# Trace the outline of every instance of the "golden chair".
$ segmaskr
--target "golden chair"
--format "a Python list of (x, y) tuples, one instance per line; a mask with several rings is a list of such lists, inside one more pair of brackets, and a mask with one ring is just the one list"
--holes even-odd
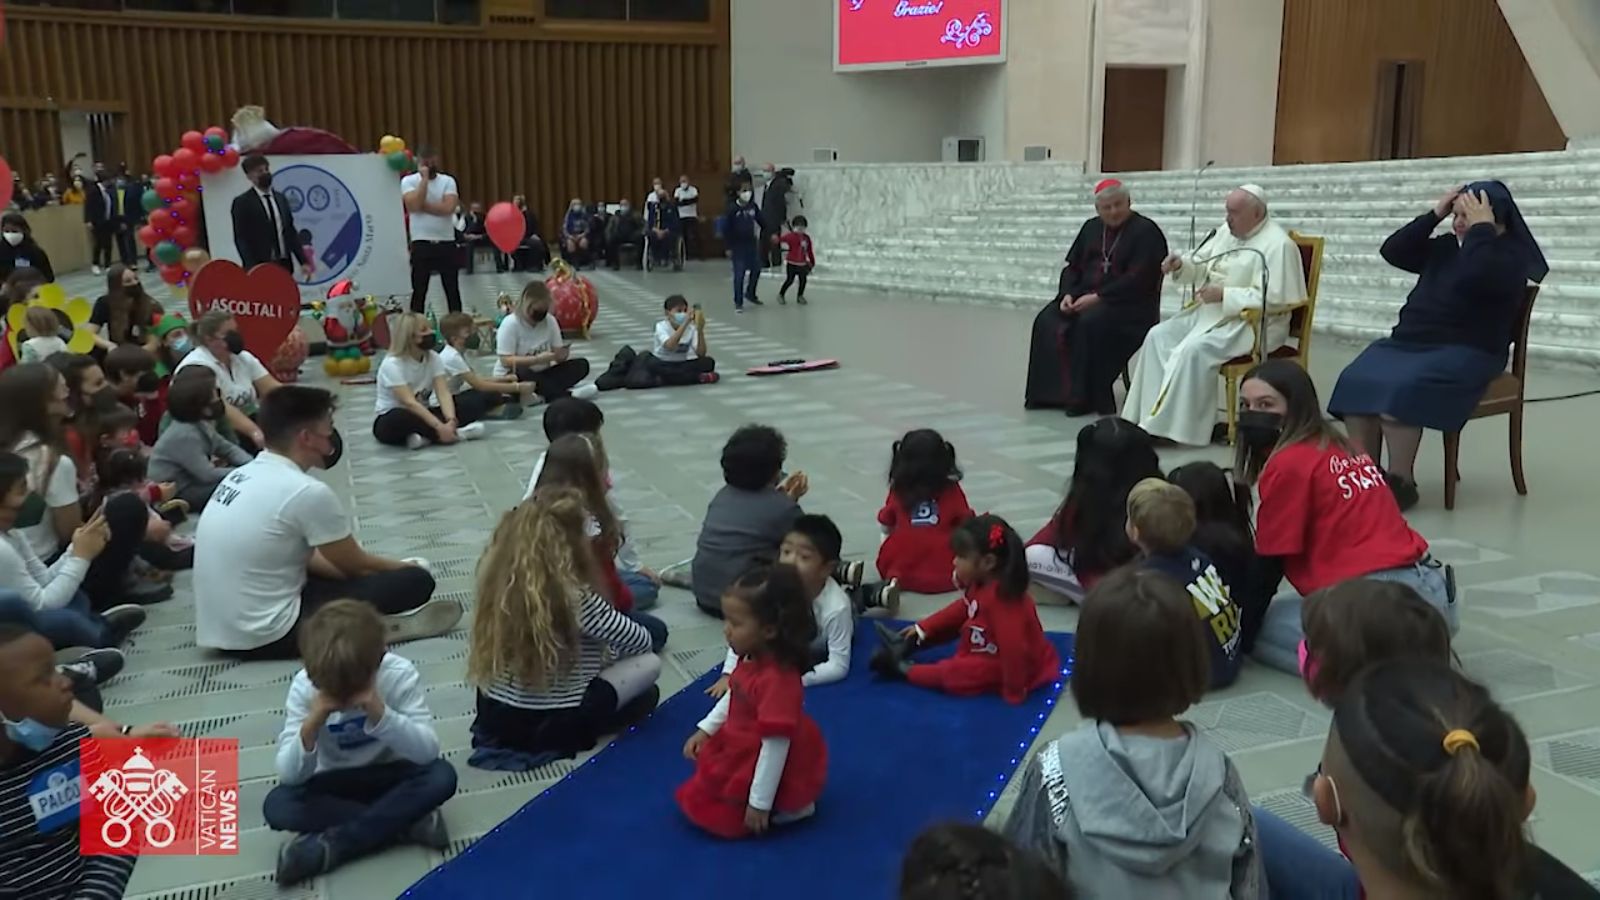
[[(1514, 486), (1518, 494), (1524, 496), (1528, 493), (1524, 475), (1522, 456), (1522, 440), (1528, 337), (1534, 303), (1540, 289), (1538, 285), (1528, 285), (1526, 291), (1517, 334), (1511, 346), (1510, 371), (1502, 373), (1491, 382), (1468, 420), (1501, 415), (1509, 415), (1509, 456)], [(1460, 476), (1458, 466), (1460, 431), (1444, 432), (1445, 492), (1445, 506), (1447, 510), (1454, 509), (1456, 489)]]
[[(1265, 358), (1292, 360), (1303, 368), (1308, 368), (1316, 303), (1325, 246), (1325, 238), (1304, 235), (1292, 230), (1289, 235), (1299, 249), (1307, 287), (1306, 299), (1288, 304), (1279, 310), (1290, 313), (1289, 343), (1270, 351)], [(1227, 409), (1228, 442), (1231, 446), (1236, 438), (1239, 405), (1238, 394), (1241, 379), (1257, 364), (1254, 353), (1236, 357), (1220, 366), (1220, 373), (1225, 382), (1224, 398)], [(1258, 350), (1264, 338), (1264, 328), (1258, 311), (1249, 310), (1244, 313), (1244, 319), (1252, 325)]]

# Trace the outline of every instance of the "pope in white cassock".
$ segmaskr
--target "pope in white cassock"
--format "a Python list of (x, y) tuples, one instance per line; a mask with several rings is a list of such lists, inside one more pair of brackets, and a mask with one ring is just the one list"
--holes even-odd
[(1194, 289), (1194, 299), (1180, 313), (1150, 329), (1138, 355), (1122, 417), (1140, 425), (1151, 435), (1189, 446), (1210, 444), (1218, 407), (1219, 367), (1228, 360), (1254, 351), (1255, 331), (1242, 314), (1262, 310), (1263, 256), (1267, 267), (1266, 283), (1268, 312), (1265, 347), (1268, 352), (1287, 342), (1289, 317), (1282, 307), (1306, 299), (1307, 291), (1299, 251), (1287, 232), (1270, 218), (1264, 191), (1257, 185), (1244, 185), (1226, 196), (1226, 223), (1188, 254), (1168, 256), (1162, 269), (1176, 283)]

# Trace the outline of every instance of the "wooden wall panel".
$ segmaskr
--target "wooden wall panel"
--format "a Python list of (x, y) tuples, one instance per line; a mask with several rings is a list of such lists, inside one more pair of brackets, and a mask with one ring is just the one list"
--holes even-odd
[(627, 195), (638, 205), (654, 174), (673, 182), (681, 172), (695, 178), (713, 209), (730, 154), (730, 87), (715, 80), (728, 77), (728, 0), (718, 0), (710, 25), (556, 25), (471, 29), (126, 14), (89, 16), (61, 11), (8, 10), (6, 52), (0, 55), (0, 152), (30, 178), (40, 165), (60, 166), (55, 108), (119, 113), (116, 133), (131, 168), (144, 172), (155, 154), (171, 151), (185, 129), (222, 125), (241, 104), (260, 103), (276, 124), (324, 127), (367, 149), (386, 133), (437, 145), (467, 200), (494, 202), (525, 192), (550, 233), (571, 197), (614, 200)]
[(1424, 65), (1426, 80), (1422, 104), (1419, 152), (1423, 157), (1559, 149), (1566, 143), (1495, 0), (1338, 0), (1285, 0), (1274, 159), (1277, 163), (1354, 161), (1370, 158), (1379, 66), (1381, 60), (1420, 60)]

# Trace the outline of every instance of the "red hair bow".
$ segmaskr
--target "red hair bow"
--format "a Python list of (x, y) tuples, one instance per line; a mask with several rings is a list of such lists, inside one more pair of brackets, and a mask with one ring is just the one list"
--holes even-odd
[(989, 534), (989, 543), (991, 551), (1000, 549), (1004, 541), (1004, 527), (997, 523), (992, 525)]

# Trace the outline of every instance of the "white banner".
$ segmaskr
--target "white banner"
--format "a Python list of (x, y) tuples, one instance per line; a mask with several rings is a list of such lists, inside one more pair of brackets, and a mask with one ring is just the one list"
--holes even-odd
[[(404, 215), (398, 177), (379, 154), (270, 156), (273, 189), (286, 196), (294, 225), (311, 254), (316, 269), (308, 282), (298, 268), (293, 274), (303, 300), (322, 299), (334, 281), (353, 278), (360, 293), (381, 296), (411, 293)], [(202, 176), (202, 201), (211, 256), (242, 264), (234, 239), (230, 208), (236, 196), (251, 189), (241, 166)]]

